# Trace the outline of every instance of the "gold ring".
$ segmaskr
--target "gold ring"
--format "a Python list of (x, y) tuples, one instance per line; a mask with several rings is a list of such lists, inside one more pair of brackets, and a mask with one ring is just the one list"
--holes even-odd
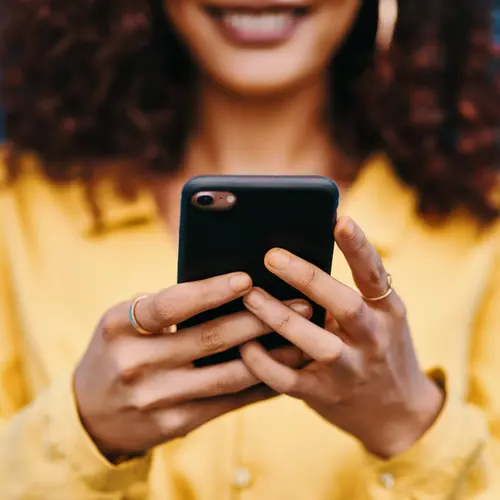
[(143, 335), (151, 335), (154, 333), (141, 327), (137, 320), (135, 313), (137, 306), (139, 302), (148, 297), (145, 295), (136, 298), (132, 303), (129, 309), (129, 319), (131, 324), (137, 332)]
[(390, 296), (393, 291), (392, 284), (392, 278), (391, 274), (387, 274), (387, 284), (388, 288), (386, 292), (383, 294), (377, 297), (367, 297), (362, 294), (362, 297), (365, 301), (370, 302), (378, 302), (385, 299)]

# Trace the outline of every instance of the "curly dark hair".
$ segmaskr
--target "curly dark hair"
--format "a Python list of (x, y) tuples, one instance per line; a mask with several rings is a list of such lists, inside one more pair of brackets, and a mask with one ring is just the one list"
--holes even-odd
[[(189, 126), (190, 83), (193, 78), (193, 65), (187, 50), (176, 37), (162, 7), (162, 0), (0, 0), (0, 19), (4, 19), (0, 46), (1, 90), (7, 114), (8, 135), (14, 151), (33, 151), (41, 158), (46, 175), (55, 182), (81, 178), (86, 182), (105, 174), (102, 165), (108, 160), (124, 159), (146, 171), (171, 172), (179, 167)], [(500, 211), (488, 195), (499, 175), (500, 82), (492, 39), (492, 0), (399, 0), (399, 18), (391, 50), (386, 55), (375, 51), (377, 1), (364, 1), (352, 31), (332, 63), (333, 123), (342, 125), (333, 131), (335, 141), (359, 163), (377, 149), (388, 154), (400, 179), (417, 190), (420, 212), (429, 217), (445, 216), (462, 207), (482, 222), (494, 221)], [(20, 170), (19, 162), (9, 162), (10, 177), (15, 178)]]

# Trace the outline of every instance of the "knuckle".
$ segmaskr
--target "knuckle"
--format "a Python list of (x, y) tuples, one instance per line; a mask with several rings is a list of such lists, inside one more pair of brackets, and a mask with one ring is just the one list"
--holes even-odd
[(337, 392), (332, 392), (328, 397), (328, 405), (331, 407), (336, 407), (340, 405), (344, 402), (345, 398), (344, 396)]
[(361, 298), (358, 302), (349, 308), (344, 309), (342, 316), (344, 321), (351, 322), (357, 322), (364, 316), (365, 310), (366, 305)]
[(341, 350), (338, 348), (333, 348), (327, 350), (317, 359), (321, 364), (329, 366), (334, 364), (337, 363), (342, 356)]
[(308, 264), (306, 270), (304, 274), (301, 278), (300, 281), (300, 285), (303, 289), (307, 289), (311, 287), (311, 286), (315, 280), (316, 276), (316, 269), (314, 265), (312, 264)]
[(347, 240), (348, 244), (352, 252), (362, 257), (367, 253), (371, 246), (368, 240), (363, 232), (362, 232), (357, 226), (351, 236)]
[(362, 238), (358, 235), (355, 240), (354, 238), (351, 243), (353, 251), (358, 254), (361, 255), (365, 255), (366, 252), (368, 248), (368, 243), (367, 239), (363, 236)]
[(145, 392), (138, 390), (137, 391), (133, 391), (129, 397), (129, 407), (138, 412), (143, 413), (150, 409), (151, 403), (150, 399), (146, 397)]
[(241, 352), (241, 356), (244, 361), (249, 364), (253, 366), (260, 366), (261, 364), (261, 357), (256, 350), (252, 349), (242, 349)]
[(114, 339), (120, 331), (120, 328), (123, 322), (124, 321), (120, 321), (119, 315), (116, 308), (112, 308), (104, 314), (100, 326), (102, 334), (102, 338), (106, 341), (110, 341)]
[(127, 386), (132, 385), (142, 376), (143, 372), (143, 368), (137, 365), (133, 360), (126, 359), (124, 360), (118, 360), (116, 364), (117, 364), (117, 378), (121, 384)]
[(370, 285), (376, 286), (380, 286), (384, 279), (385, 274), (385, 269), (381, 259), (378, 255), (373, 266), (369, 270), (367, 278)]
[(398, 297), (393, 301), (392, 308), (392, 313), (394, 318), (399, 321), (405, 321), (407, 317), (407, 311), (406, 304)]
[(160, 426), (162, 434), (164, 435), (166, 439), (179, 438), (185, 437), (189, 433), (191, 425), (191, 419), (189, 413), (183, 409), (171, 409), (163, 415), (160, 421)]
[(353, 388), (353, 392), (363, 390), (370, 385), (373, 379), (371, 371), (365, 366), (363, 366), (356, 370), (355, 369), (353, 384), (354, 384)]
[(141, 362), (139, 361), (140, 357), (138, 354), (137, 349), (129, 344), (128, 340), (125, 340), (116, 344), (113, 355), (113, 362), (115, 370), (115, 376), (119, 383), (125, 386), (130, 386), (135, 384), (143, 375), (149, 367), (147, 363)]
[(291, 380), (284, 381), (279, 384), (277, 388), (277, 392), (284, 395), (294, 398), (299, 398), (302, 396), (302, 392), (296, 379), (289, 379)]
[(368, 338), (368, 348), (367, 352), (370, 363), (379, 364), (384, 362), (390, 349), (391, 337), (387, 331), (386, 321), (382, 319), (373, 322)]
[(379, 333), (374, 333), (372, 336), (372, 343), (370, 355), (370, 361), (373, 363), (381, 363), (385, 361), (389, 347), (389, 339), (387, 335)]
[(202, 326), (200, 333), (200, 345), (203, 352), (209, 354), (225, 350), (226, 346), (226, 342), (224, 340), (223, 335), (220, 328), (216, 329), (211, 326)]

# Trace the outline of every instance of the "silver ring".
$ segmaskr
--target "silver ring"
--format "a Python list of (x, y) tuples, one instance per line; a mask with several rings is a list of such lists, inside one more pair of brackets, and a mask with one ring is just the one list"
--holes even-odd
[(148, 297), (145, 295), (136, 298), (132, 303), (129, 309), (129, 321), (136, 331), (142, 335), (152, 335), (153, 332), (147, 330), (142, 327), (138, 322), (135, 314), (137, 306), (139, 302)]

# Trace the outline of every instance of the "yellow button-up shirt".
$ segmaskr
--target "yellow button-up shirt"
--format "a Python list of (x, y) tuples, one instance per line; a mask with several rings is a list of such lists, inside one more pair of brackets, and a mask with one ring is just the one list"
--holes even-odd
[[(299, 401), (284, 396), (225, 415), (188, 435), (156, 449), (151, 456), (112, 466), (101, 456), (80, 425), (71, 385), (71, 374), (101, 315), (108, 307), (139, 292), (155, 291), (176, 283), (176, 240), (165, 232), (150, 194), (144, 192), (133, 204), (120, 201), (106, 184), (101, 185), (99, 194), (104, 214), (104, 232), (92, 232), (92, 219), (81, 185), (56, 186), (40, 177), (33, 161), (26, 160), (28, 170), (14, 186), (0, 191), (0, 463), (0, 499), (5, 500), (121, 500), (125, 499), (206, 500), (391, 500), (500, 499), (497, 480), (500, 475), (500, 234), (498, 226), (482, 231), (465, 215), (458, 215), (445, 225), (432, 228), (415, 215), (415, 194), (400, 184), (385, 161), (377, 158), (365, 166), (339, 210), (357, 220), (381, 254), (399, 292), (407, 304), (412, 332), (421, 362), (426, 369), (440, 368), (446, 375), (447, 401), (440, 418), (424, 437), (403, 455), (385, 462), (369, 455), (356, 440), (330, 425)], [(352, 286), (349, 270), (339, 251), (334, 258), (333, 275)]]

